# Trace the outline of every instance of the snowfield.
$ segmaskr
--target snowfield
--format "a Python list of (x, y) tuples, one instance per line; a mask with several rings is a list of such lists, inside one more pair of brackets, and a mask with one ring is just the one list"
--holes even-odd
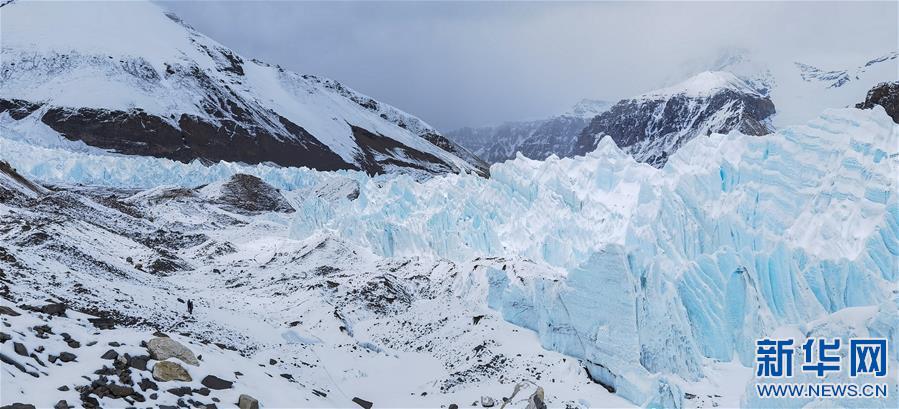
[[(871, 110), (831, 109), (807, 124), (756, 137), (736, 133), (695, 138), (675, 153), (661, 170), (636, 162), (607, 140), (586, 157), (533, 161), (522, 157), (491, 167), (491, 178), (451, 174), (419, 182), (405, 175), (369, 177), (359, 172), (329, 172), (221, 163), (211, 166), (30, 145), (14, 138), (0, 137), (0, 152), (23, 176), (54, 185), (50, 191), (32, 191), (11, 179), (4, 182), (10, 199), (0, 205), (2, 258), (11, 300), (6, 306), (64, 301), (70, 308), (113, 316), (125, 328), (119, 333), (92, 332), (76, 312), (69, 318), (32, 314), (8, 319), (12, 338), (32, 351), (40, 344), (54, 354), (66, 346), (33, 339), (32, 327), (39, 319), (65, 328), (81, 325), (84, 340), (122, 339), (134, 354), (156, 329), (176, 336), (205, 358), (195, 379), (208, 373), (237, 382), (219, 396), (223, 404), (235, 404), (237, 392), (250, 394), (268, 407), (309, 398), (308, 406), (352, 407), (354, 396), (385, 406), (483, 405), (482, 396), (501, 403), (519, 381), (528, 386), (512, 402), (523, 407), (539, 385), (549, 406), (772, 407), (789, 403), (757, 400), (751, 390), (756, 339), (775, 334), (884, 337), (898, 345), (899, 211), (896, 194), (899, 127), (878, 107)], [(47, 385), (76, 387), (84, 372), (42, 367), (15, 353), (7, 340), (2, 353), (45, 373)], [(4, 364), (3, 404), (19, 401), (34, 381)], [(835, 402), (847, 406), (895, 407), (899, 348), (890, 348), (890, 400)], [(244, 198), (232, 174), (254, 174), (275, 188)], [(75, 351), (86, 368), (102, 367), (100, 347)], [(295, 211), (235, 209), (233, 203), (273, 204), (287, 201)], [(78, 393), (38, 395), (48, 407), (63, 398), (78, 403)], [(286, 388), (261, 387), (266, 375), (291, 382)], [(189, 317), (177, 298), (193, 298), (197, 308)], [(159, 392), (159, 402), (177, 402), (177, 397)]]

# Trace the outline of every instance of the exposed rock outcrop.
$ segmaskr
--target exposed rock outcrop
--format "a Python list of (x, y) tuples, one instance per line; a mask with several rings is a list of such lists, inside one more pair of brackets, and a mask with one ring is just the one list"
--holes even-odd
[(878, 84), (869, 91), (864, 102), (856, 104), (856, 108), (863, 109), (870, 109), (877, 105), (882, 106), (893, 120), (899, 125), (899, 81), (895, 82), (886, 82)]

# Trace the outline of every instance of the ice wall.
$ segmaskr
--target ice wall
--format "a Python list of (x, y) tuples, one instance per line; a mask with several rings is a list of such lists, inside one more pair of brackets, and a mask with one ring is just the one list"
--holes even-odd
[(323, 227), (385, 256), (429, 254), (461, 261), (480, 256), (521, 256), (566, 269), (570, 273), (564, 283), (514, 280), (492, 271), (489, 304), (510, 321), (537, 331), (545, 346), (587, 360), (592, 376), (639, 404), (652, 404), (654, 399), (679, 405), (680, 395), (664, 377), (670, 375), (688, 381), (701, 379), (706, 359), (753, 364), (754, 340), (783, 325), (807, 322), (848, 307), (882, 304), (899, 281), (899, 207), (896, 196), (898, 128), (882, 110), (829, 109), (815, 121), (765, 136), (719, 135), (695, 139), (678, 151), (661, 171), (635, 162), (621, 152), (608, 140), (586, 157), (532, 161), (522, 157), (491, 167), (491, 180), (462, 176), (441, 177), (420, 184), (405, 178), (364, 183), (357, 201), (326, 202), (310, 199), (296, 217), (293, 234), (301, 237)]

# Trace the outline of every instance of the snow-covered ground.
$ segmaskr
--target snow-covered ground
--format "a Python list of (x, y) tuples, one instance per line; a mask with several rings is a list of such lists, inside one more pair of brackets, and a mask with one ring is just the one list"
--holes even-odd
[[(421, 182), (402, 176), (370, 178), (358, 172), (317, 172), (297, 169), (220, 164), (209, 167), (160, 160), (61, 150), (0, 137), (3, 157), (27, 177), (56, 185), (36, 192), (7, 177), (0, 212), (1, 263), (8, 302), (22, 317), (3, 317), (13, 339), (3, 343), (3, 354), (41, 371), (41, 389), (77, 386), (102, 366), (103, 343), (116, 338), (135, 355), (156, 329), (176, 337), (204, 358), (190, 387), (208, 373), (237, 383), (213, 396), (230, 405), (243, 392), (272, 407), (286, 400), (317, 406), (351, 407), (355, 396), (382, 406), (480, 406), (482, 395), (501, 403), (521, 381), (529, 388), (517, 395), (513, 406), (522, 406), (540, 385), (550, 406), (769, 407), (751, 396), (755, 339), (781, 332), (845, 337), (867, 335), (897, 340), (899, 209), (896, 196), (897, 125), (879, 108), (829, 110), (808, 124), (757, 138), (735, 134), (693, 139), (661, 169), (638, 163), (608, 142), (586, 157), (533, 161), (521, 158), (491, 167), (491, 179), (453, 174)], [(83, 345), (97, 339), (95, 346), (70, 349), (82, 364), (39, 365), (68, 346), (59, 336), (36, 340), (33, 328), (43, 316), (18, 307), (47, 304), (47, 300), (64, 301), (70, 308), (115, 319), (121, 330), (95, 330), (77, 314), (45, 319), (57, 335), (64, 329)], [(3, 404), (29, 399), (40, 406), (79, 401), (77, 392), (32, 395), (35, 380), (4, 363)], [(243, 197), (225, 181), (235, 173), (254, 174), (281, 190)], [(237, 208), (234, 203), (272, 205), (287, 200), (296, 212)], [(899, 350), (891, 348), (889, 382), (896, 391)], [(11, 342), (22, 342), (30, 352), (43, 345), (36, 359), (15, 354)], [(189, 317), (178, 298), (195, 300), (195, 313)], [(895, 407), (895, 393), (873, 406)], [(159, 392), (159, 402), (175, 402), (174, 395)], [(265, 384), (268, 375), (282, 384)]]

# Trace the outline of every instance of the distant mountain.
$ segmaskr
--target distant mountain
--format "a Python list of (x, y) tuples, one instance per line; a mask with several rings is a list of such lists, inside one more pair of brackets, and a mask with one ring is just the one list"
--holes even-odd
[(893, 50), (875, 57), (861, 58), (853, 55), (797, 56), (795, 61), (785, 60), (780, 56), (770, 56), (744, 49), (732, 48), (722, 50), (716, 57), (706, 61), (694, 61), (685, 65), (685, 69), (672, 75), (682, 79), (705, 71), (726, 71), (734, 74), (761, 94), (769, 97), (777, 108), (777, 113), (771, 117), (771, 122), (776, 128), (801, 124), (818, 116), (822, 110), (829, 108), (851, 107), (859, 101), (871, 87), (882, 82), (895, 81), (899, 70), (899, 53)]
[(357, 169), (372, 173), (441, 173), (471, 171), (485, 174), (487, 165), (418, 118), (357, 92), (333, 80), (293, 72), (241, 56), (183, 23), (179, 18), (148, 2), (10, 2), (3, 3), (2, 54), (0, 69), (0, 124), (29, 135), (83, 142), (89, 146), (118, 153), (169, 158), (181, 161), (268, 163), (284, 166), (305, 166), (321, 170)]
[(618, 146), (633, 156), (636, 160), (660, 167), (666, 162), (668, 157), (686, 142), (698, 136), (713, 133), (727, 133), (734, 130), (751, 135), (763, 135), (772, 131), (767, 119), (776, 112), (774, 104), (754, 86), (728, 72), (717, 71), (700, 73), (679, 84), (620, 101), (608, 110), (596, 116), (582, 132), (575, 147), (575, 153), (581, 155), (593, 151), (602, 138), (611, 137)]
[(447, 137), (473, 152), (488, 163), (496, 163), (515, 158), (518, 151), (528, 158), (542, 160), (552, 155), (563, 157), (573, 156), (578, 136), (593, 117), (609, 108), (612, 104), (606, 101), (584, 99), (577, 103), (569, 112), (548, 118), (534, 121), (507, 122), (497, 126), (473, 128), (463, 128), (446, 132)]

